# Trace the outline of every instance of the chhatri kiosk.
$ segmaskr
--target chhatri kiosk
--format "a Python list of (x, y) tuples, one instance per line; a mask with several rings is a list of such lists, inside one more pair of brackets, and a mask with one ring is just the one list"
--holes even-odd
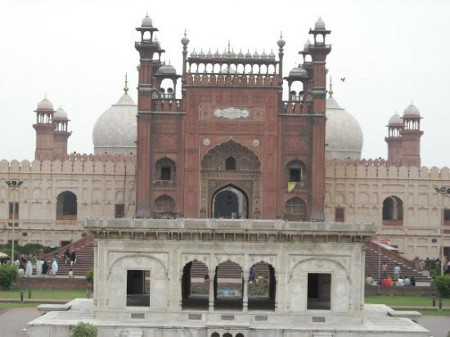
[[(374, 233), (373, 223), (324, 222), (324, 193), (326, 106), (326, 58), (332, 48), (325, 40), (329, 32), (320, 18), (310, 32), (313, 41), (308, 41), (301, 52), (304, 61), (283, 77), (284, 40), (280, 37), (276, 53), (236, 51), (229, 46), (223, 53), (206, 49), (188, 54), (189, 39), (185, 36), (181, 39), (183, 60), (181, 76), (172, 66), (161, 62), (162, 49), (151, 19), (147, 15), (138, 29), (140, 40), (134, 44), (140, 56), (138, 92), (136, 218), (87, 218), (85, 229), (95, 240), (94, 300), (76, 300), (68, 304), (66, 311), (50, 312), (29, 324), (29, 336), (69, 336), (71, 326), (83, 321), (97, 325), (100, 336), (180, 337), (365, 336), (428, 336), (427, 330), (383, 305), (364, 305), (364, 244)], [(283, 100), (283, 84), (289, 91), (288, 99)]]

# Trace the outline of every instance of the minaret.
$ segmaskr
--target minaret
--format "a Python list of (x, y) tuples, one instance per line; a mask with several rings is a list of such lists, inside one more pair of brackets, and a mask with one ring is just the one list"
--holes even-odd
[(151, 165), (152, 161), (151, 154), (151, 114), (149, 113), (152, 109), (152, 97), (157, 94), (157, 89), (154, 84), (154, 76), (158, 68), (161, 64), (161, 55), (164, 51), (157, 40), (154, 34), (158, 29), (153, 27), (151, 18), (147, 14), (142, 21), (141, 26), (135, 29), (141, 34), (140, 42), (135, 42), (135, 47), (140, 55), (138, 89), (137, 152), (137, 174), (136, 217), (151, 217), (151, 211), (150, 193), (151, 185)]
[(320, 18), (316, 21), (314, 29), (311, 29), (309, 33), (313, 35), (313, 42), (308, 49), (312, 59), (312, 70), (313, 78), (312, 87), (305, 96), (304, 101), (312, 106), (310, 110), (311, 143), (311, 159), (310, 170), (311, 174), (310, 181), (311, 185), (309, 205), (309, 218), (313, 221), (324, 221), (324, 213), (325, 183), (324, 179), (325, 173), (325, 136), (326, 106), (326, 58), (331, 50), (331, 46), (326, 44), (326, 36), (332, 32), (326, 29), (324, 21)]
[(400, 166), (402, 155), (402, 138), (403, 120), (397, 112), (389, 119), (389, 122), (387, 126), (388, 130), (388, 135), (384, 138), (388, 146), (388, 156), (387, 160), (393, 162)]
[(47, 160), (54, 160), (54, 128), (53, 119), (54, 111), (52, 103), (45, 97), (38, 104), (36, 111), (36, 122), (33, 126), (36, 131), (36, 138), (35, 159), (40, 161)]
[(54, 129), (54, 159), (64, 160), (67, 156), (67, 151), (68, 139), (72, 133), (68, 131), (68, 124), (69, 120), (67, 114), (60, 106), (54, 114), (53, 119), (55, 128)]
[(423, 133), (420, 129), (420, 122), (421, 118), (419, 109), (411, 103), (405, 110), (403, 116), (403, 128), (401, 133), (402, 139), (402, 156), (401, 165), (408, 166), (413, 166), (420, 167), (421, 162), (420, 157), (420, 139)]

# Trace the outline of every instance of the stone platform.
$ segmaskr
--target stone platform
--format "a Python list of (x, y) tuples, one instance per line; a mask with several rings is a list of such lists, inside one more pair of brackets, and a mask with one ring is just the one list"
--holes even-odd
[[(396, 312), (384, 305), (365, 305), (362, 320), (349, 322), (343, 321), (327, 322), (327, 317), (322, 321), (320, 312), (316, 316), (294, 315), (290, 314), (282, 315), (260, 312), (244, 314), (232, 311), (215, 314), (199, 311), (176, 313), (164, 313), (156, 314), (160, 319), (150, 321), (137, 318), (132, 318), (120, 322), (93, 318), (93, 301), (89, 299), (76, 299), (67, 304), (71, 308), (66, 311), (52, 311), (36, 319), (28, 324), (28, 331), (30, 337), (70, 337), (70, 328), (82, 321), (97, 325), (99, 332), (98, 337), (123, 337), (127, 336), (154, 337), (205, 337), (217, 332), (221, 336), (228, 331), (234, 337), (240, 333), (244, 336), (253, 337), (339, 337), (349, 337), (408, 336), (412, 337), (429, 336), (429, 331), (407, 318), (401, 316), (401, 312)], [(226, 322), (227, 328), (222, 328)]]

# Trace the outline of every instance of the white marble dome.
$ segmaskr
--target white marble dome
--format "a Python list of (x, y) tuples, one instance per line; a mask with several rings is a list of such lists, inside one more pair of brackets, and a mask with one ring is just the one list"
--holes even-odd
[(56, 111), (53, 116), (53, 121), (66, 121), (68, 120), (68, 116), (65, 110), (60, 107), (56, 110)]
[(97, 120), (94, 127), (93, 133), (94, 153), (97, 154), (123, 155), (136, 154), (137, 122), (136, 118), (137, 112), (137, 106), (129, 95), (125, 92), (117, 103), (113, 105), (100, 116)]
[(363, 142), (363, 135), (361, 127), (358, 121), (349, 113), (345, 109), (341, 108), (333, 97), (329, 97), (326, 102), (326, 114), (327, 118), (326, 125), (326, 158), (345, 159), (360, 159)]
[(419, 117), (420, 116), (420, 112), (418, 108), (413, 104), (412, 103), (405, 109), (404, 114), (404, 116), (415, 116)]
[(403, 125), (403, 121), (399, 114), (397, 113), (395, 113), (389, 120), (388, 126), (401, 126)]
[(315, 30), (325, 30), (326, 28), (325, 29), (325, 24), (321, 17), (318, 17), (320, 18), (316, 21), (315, 26)]
[(44, 99), (43, 99), (38, 103), (36, 111), (53, 111), (53, 104), (46, 98), (48, 97), (44, 97)]
[(152, 27), (152, 21), (150, 17), (148, 16), (148, 12), (145, 17), (142, 20), (141, 27)]

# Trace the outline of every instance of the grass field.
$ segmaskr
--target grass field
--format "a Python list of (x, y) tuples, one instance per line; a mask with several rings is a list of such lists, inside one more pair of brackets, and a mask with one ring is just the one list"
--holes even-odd
[[(419, 306), (428, 306), (432, 307), (432, 298), (423, 296), (397, 296), (375, 295), (369, 295), (365, 297), (365, 303), (370, 304), (385, 304), (389, 306), (412, 306), (410, 307)], [(443, 306), (450, 306), (450, 299), (443, 299)], [(436, 298), (436, 306), (438, 305), (438, 301)]]
[[(32, 289), (31, 294), (31, 299), (66, 299), (70, 300), (76, 298), (85, 298), (87, 293), (83, 290), (64, 290), (42, 289)], [(20, 299), (20, 289), (14, 289), (12, 290), (0, 290), (0, 298), (15, 299)], [(24, 290), (23, 297), (24, 295), (24, 299), (28, 299), (28, 290)]]

